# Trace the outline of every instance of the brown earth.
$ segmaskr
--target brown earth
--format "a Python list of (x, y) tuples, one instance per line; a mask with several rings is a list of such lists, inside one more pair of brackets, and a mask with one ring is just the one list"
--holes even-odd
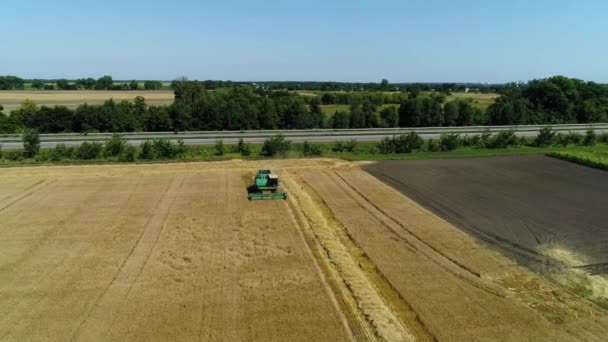
[(366, 166), (366, 170), (457, 226), (532, 262), (540, 260), (544, 250), (556, 247), (564, 248), (578, 254), (590, 264), (608, 264), (608, 211), (606, 207), (606, 196), (608, 192), (608, 172), (598, 170), (543, 156), (516, 156), (506, 157), (382, 162)]
[[(0, 170), (0, 340), (348, 340), (577, 340), (602, 340), (608, 332), (607, 311), (563, 288), (540, 277), (438, 217), (351, 163), (313, 158), (307, 160), (245, 161), (169, 164), (17, 168)], [(246, 188), (257, 168), (269, 168), (279, 173), (290, 196), (287, 201), (246, 201)]]

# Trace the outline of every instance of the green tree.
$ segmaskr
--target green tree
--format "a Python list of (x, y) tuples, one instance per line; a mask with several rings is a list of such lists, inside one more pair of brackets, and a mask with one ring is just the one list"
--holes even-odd
[(139, 86), (139, 82), (135, 80), (133, 80), (129, 82), (129, 86), (130, 90), (138, 90)]
[(395, 106), (388, 106), (390, 107), (385, 107), (381, 110), (380, 115), (385, 127), (393, 128), (398, 126), (398, 121), (399, 117), (398, 114), (397, 109)]
[(56, 85), (58, 89), (63, 90), (70, 90), (71, 88), (70, 83), (65, 79), (60, 79), (56, 81)]
[(17, 122), (24, 126), (30, 125), (35, 115), (39, 110), (35, 102), (31, 100), (27, 99), (21, 103), (20, 107), (13, 112), (11, 116), (14, 117)]
[(389, 81), (386, 79), (382, 79), (381, 83), (380, 84), (380, 90), (385, 91), (389, 90)]
[(192, 105), (196, 101), (205, 94), (205, 89), (202, 83), (195, 81), (189, 81), (184, 77), (179, 78), (172, 82), (171, 86), (174, 91), (175, 101), (178, 102), (182, 102), (188, 105)]
[(174, 131), (185, 131), (190, 129), (192, 124), (192, 120), (191, 109), (185, 102), (177, 101), (171, 105), (169, 113), (172, 121)]
[(105, 75), (97, 80), (96, 82), (95, 89), (100, 90), (108, 90), (112, 89), (113, 85), (113, 80), (111, 76), (107, 75)]
[(150, 81), (150, 80), (144, 82), (144, 89), (149, 90), (158, 90), (162, 88), (162, 82), (158, 81)]
[(31, 158), (38, 154), (40, 147), (40, 139), (38, 131), (34, 129), (25, 129), (22, 137), (23, 145), (23, 154), (25, 158)]
[(39, 90), (44, 88), (44, 83), (43, 81), (38, 79), (34, 79), (31, 85), (33, 89), (35, 89)]

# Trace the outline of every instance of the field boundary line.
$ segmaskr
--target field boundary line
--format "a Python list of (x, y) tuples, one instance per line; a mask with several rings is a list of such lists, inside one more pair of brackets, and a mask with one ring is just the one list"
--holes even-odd
[[(22, 193), (28, 191), (33, 188), (36, 188), (13, 201), (3, 207), (0, 208), (0, 212), (14, 205), (38, 191), (47, 186), (48, 186), (53, 183), (57, 181), (56, 180), (52, 180), (47, 182), (47, 180), (43, 180), (22, 191)], [(7, 199), (5, 197), (5, 199), (3, 201)]]

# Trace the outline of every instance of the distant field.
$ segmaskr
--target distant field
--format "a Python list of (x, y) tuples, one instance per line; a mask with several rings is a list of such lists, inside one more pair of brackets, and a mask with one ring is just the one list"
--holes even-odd
[[(172, 102), (174, 98), (174, 93), (170, 90), (149, 90), (127, 91), (107, 91), (93, 90), (71, 91), (50, 91), (28, 90), (21, 90), (17, 91), (0, 91), (0, 104), (4, 106), (4, 113), (9, 113), (13, 110), (19, 107), (22, 102), (27, 99), (32, 100), (41, 106), (43, 105), (50, 106), (61, 105), (74, 108), (83, 103), (94, 104), (101, 104), (109, 99), (113, 99), (117, 101), (126, 100), (131, 100), (137, 96), (143, 96), (149, 105), (154, 105), (167, 104)], [(484, 110), (493, 103), (498, 94), (451, 93), (453, 94), (446, 99), (449, 101), (458, 98), (472, 98), (480, 109)], [(337, 104), (335, 105), (323, 105), (322, 108), (326, 114), (332, 114), (337, 110), (348, 110), (350, 106)], [(300, 96), (317, 96), (312, 92), (300, 92)], [(388, 104), (384, 106), (399, 106), (395, 104)]]
[[(457, 98), (471, 98), (475, 101), (475, 106), (485, 111), (490, 105), (494, 103), (495, 99), (500, 95), (496, 94), (481, 94), (458, 92), (460, 93), (454, 93), (446, 98), (446, 102), (451, 101)], [(348, 111), (351, 105), (339, 104), (333, 104), (331, 105), (322, 105), (321, 107), (324, 113), (328, 114), (332, 114), (338, 111)], [(386, 104), (381, 107), (392, 106), (400, 106), (397, 104)], [(305, 96), (311, 96), (311, 94), (299, 92), (299, 94)]]
[(4, 106), (4, 113), (9, 113), (13, 110), (19, 107), (24, 100), (29, 99), (40, 105), (52, 106), (61, 105), (74, 108), (83, 103), (94, 104), (101, 104), (109, 99), (113, 99), (117, 101), (126, 100), (131, 100), (138, 96), (143, 96), (148, 104), (155, 105), (171, 103), (174, 99), (174, 95), (172, 91), (157, 90), (123, 91), (108, 91), (94, 90), (72, 91), (25, 91), (0, 91), (0, 104)]
[[(333, 114), (337, 111), (347, 111), (350, 109), (350, 105), (340, 104), (332, 104), (330, 105), (321, 105), (321, 107), (322, 111), (326, 114)], [(393, 106), (397, 107), (400, 105), (396, 104), (386, 104), (381, 106), (381, 108)]]
[(485, 94), (477, 93), (473, 93), (455, 92), (447, 98), (447, 102), (457, 98), (471, 98), (477, 103), (477, 107), (483, 110), (487, 109), (489, 106), (495, 102), (495, 99), (500, 95), (493, 93)]

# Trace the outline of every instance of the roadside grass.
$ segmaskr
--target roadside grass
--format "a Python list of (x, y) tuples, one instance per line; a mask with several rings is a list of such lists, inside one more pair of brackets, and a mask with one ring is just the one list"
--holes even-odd
[[(411, 160), (426, 159), (459, 158), (546, 154), (551, 156), (555, 154), (571, 156), (595, 156), (606, 162), (608, 154), (608, 143), (599, 143), (593, 146), (569, 145), (565, 147), (561, 146), (537, 147), (522, 145), (498, 149), (467, 147), (459, 147), (452, 151), (436, 151), (416, 150), (410, 153), (398, 153), (380, 154), (377, 147), (378, 142), (354, 142), (354, 147), (350, 152), (346, 149), (336, 150), (336, 142), (311, 144), (317, 147), (317, 154), (306, 153), (304, 143), (292, 143), (289, 151), (271, 158), (295, 159), (299, 158), (316, 157), (341, 159), (349, 161)], [(29, 165), (51, 165), (125, 163), (144, 163), (206, 161), (215, 161), (235, 159), (264, 159), (269, 158), (261, 156), (262, 144), (247, 144), (249, 152), (245, 155), (237, 151), (237, 145), (225, 145), (225, 153), (218, 154), (215, 145), (185, 145), (179, 156), (169, 158), (141, 159), (142, 147), (135, 147), (133, 161), (123, 161), (117, 156), (108, 156), (102, 153), (95, 158), (87, 160), (81, 160), (74, 157), (53, 158), (53, 149), (41, 149), (37, 156), (33, 158), (18, 158), (19, 150), (1, 150), (0, 167), (22, 166)]]
[(591, 150), (560, 151), (556, 151), (547, 153), (548, 156), (560, 159), (579, 164), (591, 167), (604, 170), (608, 170), (608, 150), (598, 149), (589, 149)]

